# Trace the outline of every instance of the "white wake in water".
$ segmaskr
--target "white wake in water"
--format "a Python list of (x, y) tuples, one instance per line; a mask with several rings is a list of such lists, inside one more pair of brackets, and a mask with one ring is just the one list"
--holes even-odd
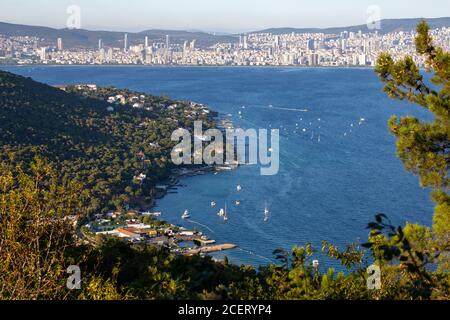
[(208, 226), (198, 222), (190, 219), (187, 219), (185, 220), (191, 223), (199, 225), (209, 230), (210, 232), (215, 233), (212, 229), (208, 227)]
[(254, 252), (240, 248), (240, 247), (235, 248), (241, 251), (250, 255), (251, 255), (255, 256), (272, 263), (273, 261), (270, 259), (264, 256), (257, 254), (254, 253)]

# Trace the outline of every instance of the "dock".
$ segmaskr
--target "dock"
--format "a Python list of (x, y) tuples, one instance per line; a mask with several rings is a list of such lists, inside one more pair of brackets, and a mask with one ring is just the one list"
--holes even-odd
[(187, 255), (194, 255), (202, 253), (208, 253), (226, 250), (237, 248), (238, 246), (234, 244), (220, 244), (218, 245), (206, 246), (198, 248), (188, 250), (184, 252)]

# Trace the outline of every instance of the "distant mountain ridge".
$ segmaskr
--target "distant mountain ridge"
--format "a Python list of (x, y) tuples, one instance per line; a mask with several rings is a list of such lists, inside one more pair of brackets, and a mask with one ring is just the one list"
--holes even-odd
[[(380, 29), (377, 31), (381, 34), (384, 34), (397, 31), (407, 31), (414, 30), (420, 21), (426, 20), (431, 28), (450, 27), (450, 17), (443, 17), (441, 18), (421, 18), (399, 19), (388, 19), (380, 20)], [(370, 30), (366, 24), (360, 25), (345, 27), (317, 28), (292, 28), (288, 27), (284, 28), (271, 28), (258, 31), (256, 32), (265, 33), (282, 34), (295, 32), (298, 33), (314, 33), (337, 34), (344, 31), (353, 32), (357, 32), (361, 30), (364, 33), (372, 32), (375, 30)]]
[[(8, 36), (34, 36), (45, 39), (50, 43), (55, 43), (57, 38), (63, 38), (65, 48), (84, 47), (95, 48), (98, 44), (98, 40), (102, 39), (103, 44), (107, 46), (122, 47), (124, 39), (125, 32), (111, 31), (100, 31), (80, 29), (58, 29), (47, 27), (23, 25), (0, 22), (0, 34)], [(146, 35), (150, 42), (165, 42), (165, 36), (168, 35), (171, 42), (180, 44), (186, 41), (196, 40), (196, 45), (200, 47), (205, 47), (213, 45), (219, 42), (228, 43), (235, 43), (239, 41), (239, 35), (224, 35), (220, 34), (216, 35), (211, 33), (196, 31), (151, 29), (139, 32), (128, 32), (128, 40), (131, 45), (144, 42)], [(437, 28), (445, 26), (450, 26), (450, 17), (436, 18), (388, 19), (381, 20), (379, 33), (383, 34), (395, 31), (408, 31), (413, 30), (420, 21), (424, 19), (428, 22), (431, 28)], [(272, 28), (246, 33), (268, 33), (279, 34), (296, 32), (297, 33), (314, 33), (337, 34), (344, 31), (355, 32), (371, 32), (366, 25), (356, 25), (358, 26), (323, 28)]]

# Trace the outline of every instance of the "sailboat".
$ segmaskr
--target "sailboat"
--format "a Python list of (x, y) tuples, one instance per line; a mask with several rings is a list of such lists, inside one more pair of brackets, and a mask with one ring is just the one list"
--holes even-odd
[(237, 185), (236, 189), (238, 193), (239, 192), (242, 190), (242, 189), (241, 185)]
[(236, 200), (235, 203), (236, 206), (238, 206), (242, 203), (241, 202), (240, 200)]
[(269, 211), (267, 207), (267, 202), (266, 202), (264, 210), (264, 222), (267, 223), (268, 221), (268, 217), (269, 219), (268, 214), (269, 216)]
[(216, 206), (216, 202), (215, 201), (211, 201), (211, 207), (215, 208), (214, 207)]
[(226, 223), (228, 220), (227, 211), (227, 207), (225, 203), (225, 207), (223, 219)]
[(187, 209), (186, 209), (182, 215), (181, 217), (182, 219), (186, 219), (190, 218), (190, 215)]
[(224, 217), (225, 213), (224, 209), (222, 207), (217, 214), (219, 217)]

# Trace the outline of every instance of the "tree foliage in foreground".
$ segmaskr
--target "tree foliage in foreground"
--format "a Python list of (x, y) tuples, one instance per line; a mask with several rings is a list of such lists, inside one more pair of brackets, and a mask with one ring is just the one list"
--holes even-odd
[[(417, 36), (415, 41), (417, 53), (425, 57), (427, 71), (431, 77), (429, 85), (411, 57), (408, 56), (401, 60), (395, 62), (389, 54), (382, 54), (378, 60), (376, 71), (385, 86), (384, 91), (392, 98), (409, 101), (426, 109), (433, 114), (434, 118), (433, 122), (426, 122), (410, 116), (400, 118), (393, 116), (389, 121), (389, 129), (397, 137), (397, 152), (406, 169), (420, 177), (421, 186), (432, 188), (432, 197), (436, 205), (433, 220), (433, 237), (435, 244), (426, 250), (437, 248), (448, 248), (450, 243), (450, 181), (449, 176), (450, 154), (450, 54), (441, 48), (434, 46), (427, 23), (423, 21), (417, 26)], [(448, 252), (440, 255), (440, 269), (448, 271), (450, 267)]]
[[(410, 224), (395, 228), (385, 214), (377, 214), (374, 221), (368, 224), (369, 234), (366, 251), (354, 244), (341, 248), (326, 242), (318, 249), (309, 244), (293, 248), (291, 252), (280, 249), (273, 251), (279, 264), (272, 264), (256, 269), (247, 265), (238, 266), (198, 256), (188, 257), (171, 253), (167, 250), (130, 244), (117, 239), (103, 239), (96, 247), (77, 242), (72, 223), (73, 218), (80, 218), (85, 214), (83, 186), (59, 178), (59, 173), (52, 164), (38, 158), (30, 162), (17, 163), (13, 153), (4, 153), (0, 165), (0, 299), (7, 299), (416, 299), (450, 299), (450, 278), (448, 266), (450, 220), (449, 215), (448, 177), (449, 105), (449, 55), (433, 45), (425, 23), (418, 26), (417, 51), (426, 56), (430, 69), (434, 71), (433, 87), (428, 87), (410, 57), (396, 62), (388, 55), (381, 56), (376, 70), (386, 84), (385, 89), (392, 97), (409, 100), (426, 108), (435, 114), (434, 123), (426, 123), (412, 117), (394, 118), (390, 120), (390, 129), (397, 137), (398, 152), (407, 169), (420, 176), (422, 185), (433, 188), (433, 197), (436, 202), (433, 228)], [(76, 263), (82, 268), (82, 290), (68, 291), (66, 287), (66, 267)], [(319, 252), (340, 263), (347, 272), (337, 272), (331, 268), (313, 268), (312, 259)], [(366, 267), (373, 262), (381, 268), (381, 290), (368, 289)]]

